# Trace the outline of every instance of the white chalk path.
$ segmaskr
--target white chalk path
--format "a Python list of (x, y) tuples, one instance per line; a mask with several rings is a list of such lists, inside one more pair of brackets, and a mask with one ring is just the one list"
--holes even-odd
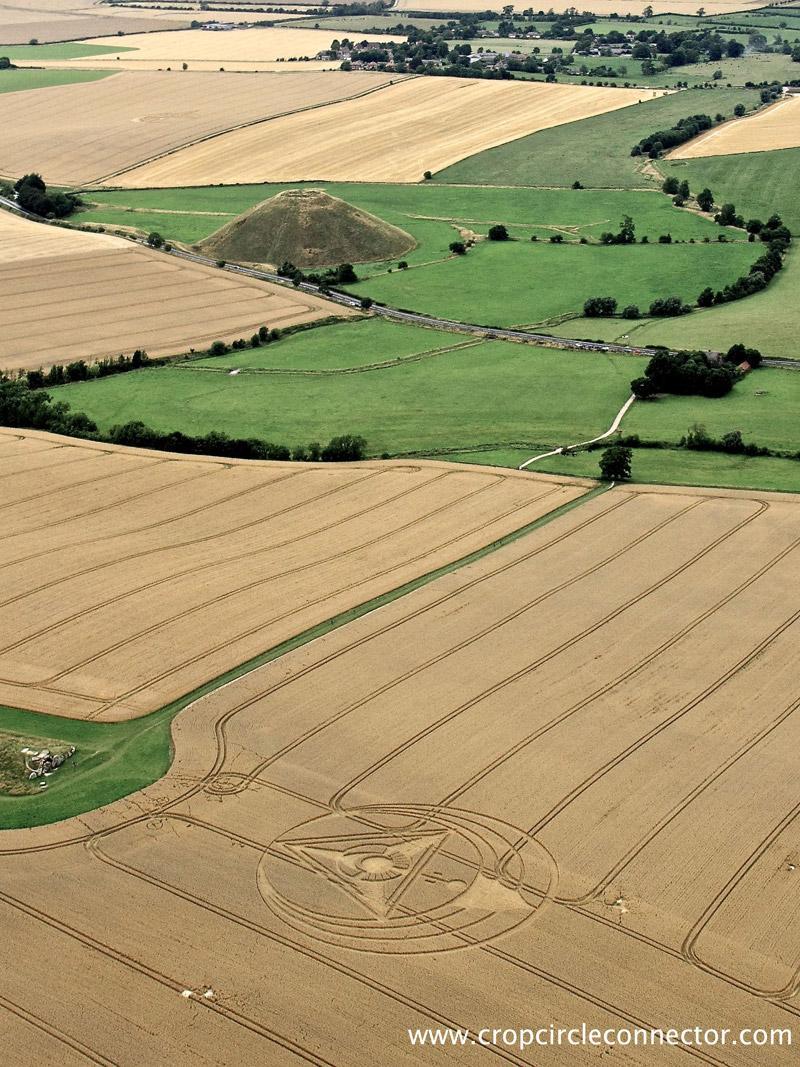
[(557, 448), (530, 458), (520, 465), (518, 469), (523, 470), (537, 461), (555, 455), (562, 454), (565, 450), (571, 450), (586, 446), (602, 440), (616, 432), (623, 418), (636, 399), (632, 394), (616, 415), (610, 427), (603, 433), (593, 439)]

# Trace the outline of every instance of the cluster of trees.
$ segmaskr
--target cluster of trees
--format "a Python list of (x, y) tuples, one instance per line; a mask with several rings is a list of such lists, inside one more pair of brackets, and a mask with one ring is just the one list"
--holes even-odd
[(48, 193), (46, 185), (40, 175), (32, 173), (21, 177), (14, 185), (16, 201), (23, 210), (43, 218), (59, 219), (67, 217), (74, 213), (83, 203), (76, 193)]
[(616, 444), (606, 448), (602, 453), (599, 462), (601, 480), (610, 481), (625, 481), (630, 479), (632, 474), (632, 450), (624, 445)]
[(306, 273), (289, 261), (285, 261), (278, 269), (278, 275), (289, 279), (297, 286), (305, 282), (317, 285), (323, 289), (334, 286), (352, 284), (358, 281), (358, 277), (352, 265), (347, 262), (321, 272), (312, 272)]
[(97, 425), (85, 414), (71, 411), (69, 403), (54, 402), (49, 393), (29, 389), (24, 379), (13, 380), (0, 375), (0, 425), (17, 428), (35, 429), (77, 437), (93, 437), (97, 432)]
[[(639, 156), (646, 153), (652, 159), (658, 158), (664, 151), (675, 147), (692, 139), (700, 133), (713, 127), (716, 121), (706, 114), (695, 114), (681, 119), (671, 128), (655, 132), (641, 139), (631, 150), (631, 156)], [(721, 121), (723, 117), (719, 115), (717, 121)]]
[(729, 393), (736, 381), (740, 379), (741, 373), (732, 362), (712, 360), (706, 353), (699, 351), (684, 351), (672, 352), (665, 350), (656, 353), (649, 361), (643, 376), (631, 381), (631, 392), (639, 399), (649, 399), (659, 393), (720, 397)]
[(740, 430), (733, 430), (723, 434), (721, 438), (715, 438), (709, 434), (701, 424), (694, 424), (684, 436), (679, 440), (679, 447), (683, 447), (689, 450), (721, 452), (734, 455), (763, 456), (772, 454), (771, 449), (752, 443), (746, 443)]
[(256, 438), (232, 438), (225, 433), (213, 432), (200, 436), (186, 435), (179, 431), (165, 432), (156, 430), (140, 421), (133, 421), (112, 427), (107, 435), (101, 435), (95, 422), (83, 413), (72, 411), (68, 403), (53, 400), (51, 395), (43, 390), (30, 388), (24, 378), (14, 380), (3, 376), (0, 380), (0, 424), (9, 427), (40, 430), (71, 436), (177, 453), (216, 455), (230, 458), (346, 462), (364, 459), (366, 452), (366, 440), (361, 436), (349, 434), (334, 437), (324, 446), (316, 442), (290, 450), (286, 445), (275, 444)]
[(620, 225), (620, 229), (616, 234), (609, 232), (602, 233), (600, 239), (601, 243), (605, 245), (620, 244), (626, 245), (636, 243), (635, 230), (635, 224), (633, 220), (630, 216), (624, 215)]
[[(678, 296), (655, 299), (648, 308), (648, 315), (655, 317), (672, 317), (692, 312), (692, 307), (683, 303)], [(583, 307), (583, 313), (585, 317), (612, 317), (617, 313), (618, 301), (610, 296), (597, 296), (586, 300)], [(621, 317), (627, 319), (637, 319), (642, 316), (638, 305), (628, 305), (621, 311)]]

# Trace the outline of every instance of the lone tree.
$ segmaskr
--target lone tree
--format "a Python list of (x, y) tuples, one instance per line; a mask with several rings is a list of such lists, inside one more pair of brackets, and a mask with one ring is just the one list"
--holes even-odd
[(599, 464), (602, 481), (624, 481), (631, 479), (631, 470), (632, 452), (629, 448), (619, 445), (614, 445), (605, 449), (600, 458)]
[(492, 241), (505, 241), (509, 240), (509, 235), (506, 226), (502, 224), (495, 224), (490, 227), (488, 231), (488, 239)]

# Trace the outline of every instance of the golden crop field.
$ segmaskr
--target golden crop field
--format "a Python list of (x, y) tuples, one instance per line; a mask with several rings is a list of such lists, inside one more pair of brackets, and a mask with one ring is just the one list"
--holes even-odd
[(192, 16), (178, 10), (150, 11), (83, 3), (78, 0), (0, 0), (0, 39), (5, 44), (26, 44), (33, 38), (42, 43), (86, 38), (103, 33), (130, 33), (152, 29), (175, 29), (189, 26)]
[[(728, 1041), (725, 1047), (621, 1046), (534, 1043), (535, 1028), (644, 1029), (797, 1030), (800, 933), (797, 915), (800, 700), (797, 681), (800, 496), (624, 486), (587, 500), (542, 528), (199, 699), (174, 720), (175, 761), (166, 778), (128, 799), (53, 826), (1, 833), (3, 946), (10, 959), (57, 959), (58, 966), (10, 967), (0, 995), (6, 1053), (21, 1059), (34, 1042), (39, 1063), (294, 1064), (463, 1064), (461, 1045), (411, 1047), (409, 1028), (489, 1028), (489, 1046), (469, 1048), (476, 1063), (587, 1067), (606, 1059), (637, 1067), (699, 1063), (728, 1067), (784, 1067), (794, 1050)], [(173, 508), (180, 509), (180, 474), (192, 475), (196, 507), (212, 484), (251, 489), (250, 518), (271, 494), (280, 502), (324, 479), (354, 500), (397, 491), (405, 478), (417, 494), (473, 486), (471, 506), (458, 496), (449, 517), (465, 538), (490, 538), (474, 491), (490, 474), (425, 463), (415, 472), (396, 464), (298, 472), (245, 465), (212, 475), (205, 461), (160, 461), (150, 457)], [(75, 630), (26, 654), (29, 675), (94, 653), (93, 635)], [(516, 499), (529, 486), (528, 512), (547, 509), (571, 489), (513, 475), (483, 494)], [(115, 559), (117, 503), (105, 499), (104, 540), (92, 542), (94, 517), (81, 527), (83, 560)], [(81, 586), (43, 591), (41, 615), (80, 609)], [(98, 454), (89, 464), (128, 464), (114, 485), (144, 474), (138, 456)], [(71, 535), (68, 522), (42, 527), (45, 564)], [(153, 554), (137, 570), (156, 579), (162, 524), (136, 543)], [(11, 447), (11, 462), (42, 463), (43, 438)], [(443, 550), (419, 525), (412, 539), (430, 564)], [(101, 679), (96, 661), (68, 677), (85, 688)], [(80, 507), (73, 489), (47, 496), (48, 518), (65, 498)], [(530, 1032), (524, 1048), (491, 1029)], [(214, 637), (235, 633), (218, 609)], [(105, 641), (131, 639), (112, 624)], [(375, 582), (362, 563), (362, 595)], [(79, 463), (61, 464), (77, 486)], [(299, 558), (310, 564), (308, 544), (297, 540)], [(145, 664), (149, 678), (170, 663)], [(128, 663), (142, 654), (131, 642)]]
[[(131, 187), (138, 187), (262, 181), (325, 180), (419, 182), (425, 170), (437, 171), (473, 154), (539, 130), (636, 104), (662, 94), (660, 90), (607, 88), (525, 82), (436, 78), (412, 78), (357, 101), (348, 101), (236, 131), (190, 147), (121, 175), (118, 183)], [(341, 151), (343, 137), (348, 151)]]
[(0, 332), (0, 369), (12, 370), (41, 367), (82, 358), (89, 360), (144, 349), (151, 355), (169, 355), (206, 347), (215, 339), (231, 340), (250, 335), (262, 324), (284, 327), (348, 312), (312, 295), (184, 261), (108, 235), (91, 234), (29, 222), (4, 211), (0, 213), (0, 244), (3, 250), (0, 275), (3, 304), (3, 328)]
[[(157, 32), (131, 33), (123, 39), (107, 36), (91, 38), (87, 44), (132, 49), (116, 53), (105, 53), (72, 60), (28, 61), (19, 64), (95, 69), (138, 70), (171, 68), (179, 70), (185, 61), (192, 70), (218, 70), (221, 65), (228, 71), (264, 70), (273, 68), (276, 62), (307, 58), (313, 61), (316, 54), (327, 49), (337, 34), (330, 30), (254, 27), (214, 32), (197, 29)], [(338, 68), (338, 60), (319, 63), (329, 69)], [(404, 36), (382, 36), (382, 40), (404, 41)], [(220, 12), (215, 15), (222, 21), (225, 12)]]
[[(298, 73), (288, 70), (282, 73), (159, 72), (155, 71), (122, 72), (102, 81), (56, 86), (35, 91), (0, 94), (0, 126), (15, 130), (15, 137), (0, 142), (0, 175), (17, 176), (33, 171), (42, 174), (48, 183), (83, 184), (105, 178), (179, 147), (244, 124), (360, 95), (390, 84), (390, 76), (378, 73), (337, 71)], [(54, 127), (61, 133), (53, 138)]]
[[(588, 11), (600, 16), (617, 15), (641, 15), (648, 6), (656, 14), (669, 13), (695, 16), (701, 6), (709, 17), (730, 12), (737, 12), (765, 6), (763, 0), (709, 0), (703, 5), (694, 0), (591, 0), (587, 7), (578, 9)], [(393, 9), (397, 11), (432, 12), (481, 12), (485, 10), (485, 0), (396, 0)], [(563, 12), (575, 7), (569, 0), (560, 0), (548, 6), (548, 11)], [(531, 6), (523, 0), (515, 0), (514, 7), (519, 13)]]
[(800, 147), (800, 96), (786, 96), (774, 104), (751, 115), (725, 123), (678, 147), (669, 154), (670, 158), (680, 159), (746, 153)]
[[(54, 439), (45, 452), (36, 438), (25, 447), (17, 447), (4, 465), (2, 599), (7, 608), (0, 623), (0, 702), (77, 717), (123, 719), (150, 711), (304, 629), (466, 553), (585, 492), (575, 480), (535, 479), (513, 472), (432, 464), (292, 465), (165, 457)], [(65, 545), (76, 565), (64, 567)]]

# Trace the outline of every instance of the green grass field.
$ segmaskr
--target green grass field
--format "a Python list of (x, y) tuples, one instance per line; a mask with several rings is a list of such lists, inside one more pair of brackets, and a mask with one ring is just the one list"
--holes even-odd
[(689, 181), (691, 187), (697, 191), (707, 185), (714, 193), (719, 203), (734, 202), (746, 218), (757, 217), (764, 220), (777, 211), (794, 234), (800, 234), (800, 149), (785, 149), (775, 151), (671, 161), (665, 160), (659, 162), (658, 167), (664, 175), (672, 175)]
[(458, 345), (476, 343), (469, 336), (398, 323), (378, 318), (367, 318), (358, 322), (346, 322), (302, 331), (288, 336), (279, 342), (255, 349), (231, 352), (221, 357), (209, 357), (191, 361), (191, 367), (259, 369), (274, 369), (284, 371), (326, 371), (366, 366), (425, 355)]
[(645, 135), (671, 125), (680, 118), (697, 113), (732, 115), (734, 106), (741, 101), (751, 110), (760, 99), (754, 90), (715, 88), (689, 90), (638, 104), (600, 116), (542, 131), (475, 155), (437, 173), (434, 180), (450, 183), (569, 187), (577, 178), (589, 187), (647, 187), (650, 180), (640, 172), (636, 159), (630, 156), (630, 149)]
[[(630, 214), (637, 224), (637, 236), (647, 235), (651, 240), (668, 231), (677, 240), (709, 236), (714, 241), (720, 231), (712, 223), (689, 212), (676, 210), (667, 197), (652, 190), (572, 189), (529, 189), (431, 184), (411, 185), (322, 183), (298, 183), (147, 190), (90, 191), (85, 198), (100, 205), (80, 214), (80, 222), (134, 226), (143, 230), (156, 229), (168, 238), (190, 244), (210, 234), (237, 215), (284, 190), (294, 188), (320, 188), (413, 234), (420, 244), (416, 260), (423, 261), (445, 254), (458, 226), (485, 234), (491, 224), (501, 222), (527, 237), (536, 229), (562, 230), (566, 236), (597, 238), (603, 230), (616, 228), (623, 214)], [(588, 184), (586, 173), (580, 179)]]
[[(314, 185), (411, 233), (418, 246), (404, 257), (412, 269), (400, 272), (395, 261), (358, 266), (362, 281), (355, 291), (401, 307), (489, 325), (530, 324), (566, 314), (578, 315), (586, 298), (595, 295), (615, 295), (621, 307), (632, 302), (646, 308), (657, 296), (678, 295), (692, 303), (707, 283), (719, 288), (745, 272), (757, 253), (745, 241), (718, 244), (719, 227), (696, 214), (674, 208), (667, 197), (655, 191), (487, 188), (436, 185), (320, 184)], [(101, 200), (101, 206), (82, 213), (79, 220), (107, 226), (126, 225), (160, 232), (165, 238), (192, 243), (217, 229), (236, 214), (292, 185), (253, 186), (107, 192), (88, 194)], [(639, 237), (648, 236), (652, 244), (625, 248), (577, 244), (580, 236), (596, 242), (604, 230), (617, 231), (624, 213), (633, 216)], [(516, 240), (505, 244), (481, 242), (464, 258), (452, 258), (448, 245), (465, 231), (485, 235), (493, 223), (504, 223)], [(657, 238), (665, 233), (686, 244), (657, 245)], [(547, 238), (556, 232), (564, 236), (564, 244), (554, 247)]]
[[(219, 429), (240, 436), (255, 436), (293, 446), (350, 432), (365, 436), (370, 456), (512, 442), (544, 446), (586, 438), (604, 430), (629, 393), (629, 383), (643, 365), (637, 357), (585, 355), (489, 340), (417, 362), (404, 362), (386, 369), (315, 376), (301, 373), (274, 375), (244, 371), (236, 376), (193, 368), (191, 363), (51, 389), (52, 395), (91, 415), (102, 428), (137, 418), (157, 428), (198, 434)], [(374, 357), (374, 339), (357, 324), (350, 328), (353, 348)], [(301, 345), (307, 338), (299, 335), (262, 350), (270, 362)], [(335, 344), (342, 344), (342, 327), (322, 327), (309, 333), (324, 352), (326, 330), (336, 331)], [(437, 334), (418, 330), (419, 351), (430, 350)], [(437, 338), (459, 344), (465, 337), (440, 333)]]
[(625, 419), (624, 430), (648, 439), (677, 442), (694, 423), (702, 424), (711, 435), (718, 438), (731, 430), (740, 430), (746, 441), (777, 450), (800, 453), (800, 371), (771, 368), (763, 368), (748, 375), (726, 397), (713, 399), (671, 396), (650, 402), (634, 404)]
[(779, 358), (800, 359), (798, 339), (797, 293), (800, 286), (800, 250), (792, 249), (786, 259), (784, 268), (765, 291), (749, 298), (706, 310), (698, 310), (680, 319), (658, 320), (648, 319), (630, 323), (617, 319), (575, 319), (548, 330), (557, 335), (608, 341), (625, 340), (637, 345), (663, 344), (674, 348), (724, 350), (733, 344), (741, 342), (760, 349), (764, 355)]
[[(633, 481), (646, 484), (693, 485), (800, 492), (800, 463), (794, 460), (769, 457), (742, 457), (673, 449), (634, 449), (632, 461)], [(573, 475), (581, 477), (598, 477), (601, 450), (554, 457), (539, 462), (529, 469), (535, 472)], [(521, 449), (500, 449), (484, 452), (466, 452), (446, 456), (451, 461), (516, 467), (530, 457), (531, 453)]]
[(0, 829), (40, 825), (96, 808), (144, 787), (163, 775), (170, 764), (170, 714), (160, 712), (142, 719), (112, 724), (88, 722), (8, 708), (0, 707), (0, 730), (30, 738), (55, 738), (76, 746), (76, 754), (48, 780), (47, 789), (39, 794), (15, 797), (0, 794)]
[(617, 298), (620, 309), (632, 303), (645, 310), (655, 298), (676, 295), (691, 303), (706, 284), (718, 289), (745, 272), (755, 257), (748, 243), (611, 246), (517, 242), (482, 242), (465, 256), (370, 279), (350, 287), (351, 291), (394, 306), (463, 321), (477, 321), (490, 326), (531, 325), (562, 315), (580, 314), (586, 298), (609, 295)]
[(112, 54), (136, 50), (130, 47), (93, 45), (78, 41), (36, 45), (0, 44), (0, 55), (6, 56), (13, 62), (18, 61), (25, 62), (38, 60), (67, 60), (103, 54)]
[(27, 68), (0, 70), (0, 93), (17, 92), (68, 84), (96, 81), (110, 76), (110, 72), (96, 71), (35, 69)]

